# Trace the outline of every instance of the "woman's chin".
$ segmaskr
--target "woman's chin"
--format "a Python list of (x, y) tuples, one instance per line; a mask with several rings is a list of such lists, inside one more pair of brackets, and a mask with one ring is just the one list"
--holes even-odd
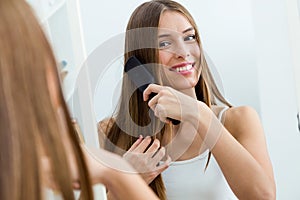
[(196, 85), (197, 84), (191, 83), (189, 84), (188, 84), (177, 86), (179, 85), (175, 86), (170, 86), (173, 88), (179, 91), (183, 91), (191, 89), (194, 89)]

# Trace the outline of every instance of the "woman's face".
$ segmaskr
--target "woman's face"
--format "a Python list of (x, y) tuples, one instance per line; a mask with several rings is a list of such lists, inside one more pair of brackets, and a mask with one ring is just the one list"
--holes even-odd
[(200, 59), (200, 49), (195, 37), (195, 31), (193, 27), (190, 23), (185, 16), (178, 12), (172, 11), (166, 11), (161, 14), (158, 28), (159, 58), (160, 64), (162, 64), (163, 73), (162, 80), (164, 85), (170, 86), (178, 90), (183, 90), (188, 89), (193, 87), (197, 84), (200, 73), (199, 61)]

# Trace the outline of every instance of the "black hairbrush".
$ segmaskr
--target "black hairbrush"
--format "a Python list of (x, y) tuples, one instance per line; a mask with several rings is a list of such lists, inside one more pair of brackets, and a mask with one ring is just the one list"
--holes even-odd
[[(125, 65), (125, 71), (128, 75), (129, 79), (138, 87), (139, 91), (143, 93), (146, 88), (147, 88), (149, 84), (156, 83), (154, 82), (154, 78), (152, 75), (140, 61), (134, 56), (131, 56), (127, 61)], [(166, 118), (169, 120), (175, 125), (177, 125), (181, 122), (178, 120), (173, 119), (169, 118)], [(155, 93), (151, 93), (149, 96), (149, 100), (155, 96), (157, 94)]]

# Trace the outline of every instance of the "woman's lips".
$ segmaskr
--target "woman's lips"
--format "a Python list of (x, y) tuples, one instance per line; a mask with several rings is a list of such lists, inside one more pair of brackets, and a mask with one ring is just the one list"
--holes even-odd
[(176, 65), (170, 68), (170, 70), (180, 74), (185, 75), (192, 73), (194, 70), (194, 63), (182, 63), (177, 65)]

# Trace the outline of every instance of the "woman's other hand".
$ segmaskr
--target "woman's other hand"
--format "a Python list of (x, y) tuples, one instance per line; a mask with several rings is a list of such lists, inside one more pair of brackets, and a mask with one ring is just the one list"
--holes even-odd
[(144, 140), (142, 136), (139, 137), (139, 138), (123, 156), (123, 158), (129, 162), (135, 169), (136, 171), (140, 173), (140, 174), (147, 184), (149, 184), (161, 173), (166, 169), (167, 169), (172, 159), (168, 156), (166, 161), (165, 161), (161, 164), (162, 159), (166, 156), (166, 151), (164, 147), (160, 147), (160, 143), (158, 139), (155, 139), (151, 145), (151, 137), (147, 136)]

